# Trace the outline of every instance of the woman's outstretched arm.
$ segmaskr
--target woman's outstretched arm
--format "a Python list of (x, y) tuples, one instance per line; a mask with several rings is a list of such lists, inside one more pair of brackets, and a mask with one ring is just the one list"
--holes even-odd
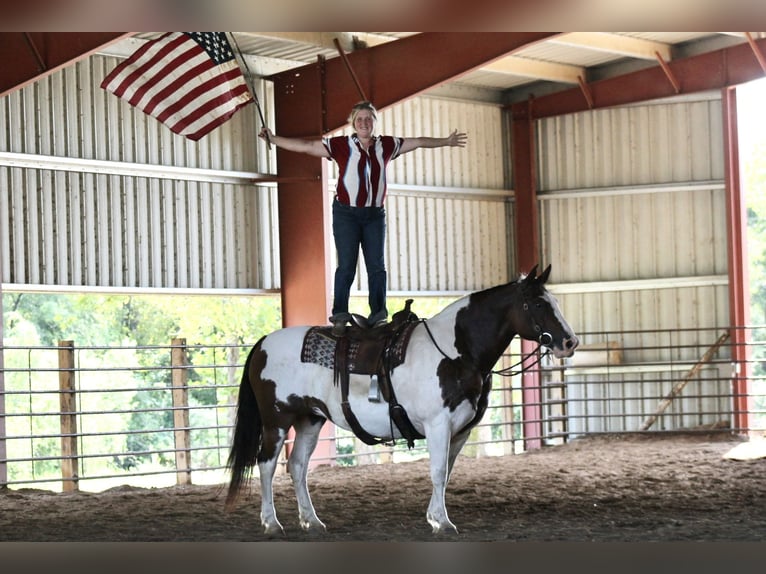
[(321, 140), (308, 140), (300, 138), (294, 138), (278, 136), (272, 133), (268, 127), (263, 127), (258, 136), (265, 139), (278, 147), (291, 151), (308, 154), (313, 156), (329, 158), (330, 154)]
[(465, 147), (467, 140), (467, 134), (455, 130), (448, 136), (443, 138), (423, 137), (405, 138), (400, 149), (400, 155), (418, 148), (433, 148), (449, 146), (452, 147)]

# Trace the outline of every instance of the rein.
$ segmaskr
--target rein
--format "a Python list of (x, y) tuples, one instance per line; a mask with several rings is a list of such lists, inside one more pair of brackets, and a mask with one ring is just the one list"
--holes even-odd
[(531, 351), (518, 362), (508, 367), (502, 369), (490, 371), (491, 373), (506, 377), (509, 377), (522, 374), (541, 362), (542, 358), (550, 354), (550, 349), (545, 349), (545, 352), (539, 355), (534, 362), (527, 365), (516, 371), (512, 370), (517, 366), (522, 365), (534, 354), (538, 352), (543, 345), (539, 343), (537, 348)]
[[(548, 333), (543, 331), (538, 340), (538, 346), (523, 357), (517, 363), (499, 370), (491, 370), (489, 374), (494, 374), (506, 377), (522, 374), (541, 362), (542, 358), (550, 354), (550, 349), (546, 348), (545, 352), (539, 355), (534, 362), (524, 365), (526, 361), (540, 350), (540, 348), (552, 342), (552, 336)], [(444, 352), (438, 344), (425, 319), (419, 320), (424, 326), (432, 342), (438, 351), (448, 360), (452, 360), (452, 358)], [(514, 369), (520, 365), (522, 365), (521, 369), (514, 371)]]

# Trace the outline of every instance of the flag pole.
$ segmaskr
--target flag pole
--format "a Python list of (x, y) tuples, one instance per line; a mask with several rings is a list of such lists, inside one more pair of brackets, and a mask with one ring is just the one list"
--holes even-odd
[[(267, 127), (257, 94), (251, 82), (252, 75), (247, 62), (242, 55), (237, 42), (232, 32), (228, 32), (226, 33), (233, 45), (235, 56), (241, 68), (244, 64), (245, 74), (245, 80), (252, 95), (258, 112), (262, 127)], [(267, 149), (271, 150), (271, 144), (267, 131), (266, 136)]]

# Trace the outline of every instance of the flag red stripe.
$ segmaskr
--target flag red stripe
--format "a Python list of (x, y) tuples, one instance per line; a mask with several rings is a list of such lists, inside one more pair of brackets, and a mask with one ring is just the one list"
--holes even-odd
[[(176, 93), (182, 94), (182, 99), (187, 99), (183, 88), (188, 85), (194, 85), (194, 81), (204, 72), (214, 67), (212, 62), (208, 59), (187, 70), (176, 79), (158, 92), (143, 106), (144, 111), (153, 116), (153, 112), (156, 107), (172, 97)], [(237, 70), (234, 70), (234, 75), (237, 76)], [(154, 116), (163, 121), (159, 116)]]
[(171, 127), (172, 131), (181, 132), (190, 124), (199, 119), (213, 110), (225, 103), (248, 91), (247, 85), (242, 85), (232, 89), (228, 93), (217, 96), (211, 99), (204, 104), (196, 108), (192, 114), (188, 114), (181, 120)]
[(202, 128), (191, 134), (185, 134), (187, 138), (191, 139), (195, 141), (199, 139), (221, 124), (226, 122), (234, 113), (249, 102), (244, 102), (238, 105), (229, 112), (213, 120)]
[(225, 36), (220, 33), (179, 33), (173, 32), (164, 35), (157, 40), (145, 44), (124, 62), (116, 67), (101, 83), (101, 87), (121, 98), (131, 105), (164, 123), (174, 132), (190, 139), (197, 140), (228, 119), (243, 106), (254, 101), (241, 70), (235, 61)]
[[(133, 105), (138, 106), (146, 92), (156, 85), (156, 78), (165, 78), (176, 71), (184, 68), (187, 64), (187, 62), (204, 52), (196, 46), (179, 55), (160, 69), (155, 72), (153, 78), (145, 81), (138, 87), (133, 95), (127, 100)], [(200, 65), (199, 74), (216, 66), (209, 58), (206, 58)], [(146, 111), (144, 106), (139, 106)]]
[(107, 89), (113, 93), (113, 90), (108, 89), (108, 85), (129, 65), (138, 60), (151, 48), (155, 45), (155, 42), (159, 42), (171, 34), (170, 31), (154, 42), (149, 42), (143, 45), (135, 52), (123, 62), (114, 68), (103, 80), (100, 85), (100, 88)]
[[(179, 46), (189, 41), (186, 36), (182, 35), (171, 40), (163, 46), (147, 61), (137, 66), (135, 70), (128, 75), (112, 92), (119, 97), (124, 97), (125, 92), (149, 70)], [(127, 68), (131, 65), (138, 64), (138, 60), (133, 62), (129, 60), (124, 63), (123, 67)]]
[(231, 80), (236, 80), (240, 75), (239, 69), (235, 69), (214, 77), (185, 91), (179, 91), (178, 99), (156, 115), (158, 120), (164, 122), (174, 114), (178, 113), (191, 102), (201, 95), (218, 86), (225, 84)]

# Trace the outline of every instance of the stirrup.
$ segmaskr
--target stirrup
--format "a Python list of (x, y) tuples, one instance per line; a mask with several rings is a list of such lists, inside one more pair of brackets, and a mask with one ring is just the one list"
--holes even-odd
[(381, 399), (381, 393), (377, 374), (370, 375), (370, 386), (368, 396), (368, 401), (371, 402), (379, 403)]

